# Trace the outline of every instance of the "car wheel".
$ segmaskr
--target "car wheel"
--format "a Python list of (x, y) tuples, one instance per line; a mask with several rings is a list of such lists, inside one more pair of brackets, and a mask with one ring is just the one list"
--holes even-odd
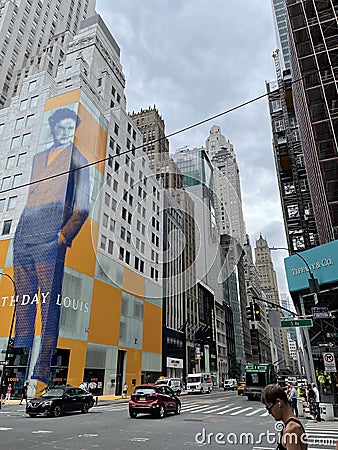
[(133, 411), (130, 410), (129, 413), (130, 418), (136, 418), (137, 417), (137, 413)]
[(88, 412), (90, 408), (90, 406), (86, 401), (82, 407), (81, 412), (84, 413), (88, 413)]
[(181, 404), (177, 404), (176, 409), (174, 413), (176, 415), (180, 415), (181, 411)]
[(62, 413), (62, 409), (61, 405), (56, 405), (52, 408), (51, 412), (51, 416), (54, 417), (60, 417)]
[(200, 394), (204, 394), (204, 389), (202, 387), (200, 392), (202, 393)]
[(29, 414), (29, 417), (33, 418), (36, 417), (36, 414)]
[(161, 419), (163, 418), (165, 414), (165, 410), (163, 405), (160, 405), (158, 413), (158, 417)]

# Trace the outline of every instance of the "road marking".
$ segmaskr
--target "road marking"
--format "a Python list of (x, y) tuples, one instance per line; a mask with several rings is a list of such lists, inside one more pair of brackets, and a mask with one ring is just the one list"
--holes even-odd
[(52, 431), (42, 430), (35, 430), (37, 431), (32, 431), (32, 434), (47, 434), (52, 433)]
[(204, 409), (209, 408), (211, 407), (208, 405), (203, 405), (201, 406), (195, 407), (191, 407), (187, 409), (184, 409), (185, 412), (189, 411), (189, 412), (193, 413), (195, 412), (199, 412)]
[(204, 411), (204, 413), (211, 413), (222, 409), (227, 408), (234, 405), (233, 403), (231, 404), (229, 404), (225, 406), (220, 407), (210, 411)]
[(266, 408), (260, 408), (258, 409), (253, 411), (245, 415), (247, 416), (251, 416), (260, 412), (264, 410)]
[(236, 412), (229, 414), (233, 416), (238, 415), (246, 411), (248, 411), (254, 408), (252, 407), (248, 407), (243, 409), (239, 411), (236, 411)]
[(14, 429), (12, 428), (0, 427), (0, 431), (8, 431)]
[(226, 414), (228, 412), (233, 411), (237, 409), (239, 409), (242, 407), (238, 406), (240, 407), (236, 407), (228, 409), (224, 411), (219, 412), (216, 414), (221, 415)]
[(137, 437), (135, 438), (130, 439), (130, 441), (135, 442), (145, 442), (149, 441), (149, 438), (140, 438), (142, 437), (138, 438)]
[(265, 417), (269, 415), (269, 412), (268, 411), (260, 415), (260, 417)]

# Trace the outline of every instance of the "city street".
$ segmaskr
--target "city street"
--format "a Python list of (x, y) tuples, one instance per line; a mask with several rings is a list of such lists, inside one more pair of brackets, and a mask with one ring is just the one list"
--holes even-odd
[[(88, 414), (75, 413), (57, 418), (42, 417), (30, 418), (24, 413), (24, 406), (15, 404), (7, 405), (0, 411), (0, 437), (1, 447), (10, 450), (36, 449), (51, 448), (67, 450), (112, 449), (171, 449), (196, 448), (202, 446), (216, 449), (223, 445), (237, 449), (272, 450), (276, 448), (276, 440), (278, 435), (273, 418), (268, 415), (264, 407), (257, 401), (250, 401), (234, 392), (217, 391), (211, 394), (182, 396), (182, 415), (168, 415), (163, 420), (140, 415), (135, 419), (130, 419), (128, 413), (128, 405), (126, 401), (102, 402), (92, 408)], [(338, 422), (314, 423), (308, 420), (303, 421), (308, 432), (310, 449), (332, 449), (334, 440), (338, 438)]]

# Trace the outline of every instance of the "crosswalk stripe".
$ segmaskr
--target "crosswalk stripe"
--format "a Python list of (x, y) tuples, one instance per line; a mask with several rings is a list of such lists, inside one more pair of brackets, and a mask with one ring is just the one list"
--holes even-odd
[(209, 405), (206, 405), (202, 406), (204, 405), (200, 406), (201, 405), (187, 408), (181, 408), (181, 410), (187, 412), (187, 411), (192, 412), (197, 411), (198, 409), (198, 411), (209, 407)]
[(226, 414), (228, 412), (233, 411), (237, 409), (239, 409), (242, 407), (235, 407), (228, 409), (224, 411), (219, 412), (216, 414), (221, 415)]
[(264, 417), (269, 415), (269, 412), (267, 411), (265, 412), (264, 413), (260, 415), (260, 417)]
[(248, 416), (253, 416), (253, 415), (263, 411), (264, 409), (265, 408), (261, 408), (257, 409), (245, 415)]
[(234, 412), (229, 415), (233, 415), (232, 416), (238, 415), (242, 413), (250, 410), (254, 408), (251, 407), (246, 407), (248, 408), (245, 408), (239, 411)]
[[(201, 406), (198, 410), (194, 410), (190, 412), (193, 414), (194, 413), (202, 412), (200, 411), (204, 412), (209, 409), (212, 408), (211, 406), (207, 405), (202, 407)], [(205, 411), (202, 411), (203, 410)]]
[(229, 404), (225, 406), (224, 405), (218, 408), (216, 408), (210, 411), (204, 412), (205, 413), (210, 413), (221, 410), (221, 409), (228, 408), (231, 406), (235, 405), (232, 403), (233, 404)]

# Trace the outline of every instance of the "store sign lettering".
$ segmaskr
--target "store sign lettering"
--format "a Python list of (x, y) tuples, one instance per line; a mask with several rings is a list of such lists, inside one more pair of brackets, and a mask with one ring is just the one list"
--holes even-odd
[[(40, 292), (40, 298), (37, 292), (33, 297), (27, 294), (20, 296), (5, 296), (1, 297), (1, 307), (10, 306), (14, 306), (15, 302), (17, 305), (24, 306), (36, 304), (45, 304), (49, 296), (50, 292)], [(89, 313), (89, 303), (83, 301), (78, 299), (72, 299), (68, 296), (62, 297), (59, 293), (56, 300), (56, 305), (61, 306), (82, 312)]]
[(291, 268), (291, 272), (293, 276), (295, 276), (308, 272), (310, 267), (310, 271), (312, 271), (325, 267), (331, 266), (334, 264), (332, 260), (328, 258), (325, 258), (320, 261), (314, 262), (316, 263), (309, 264), (309, 267), (303, 266), (305, 267)]

